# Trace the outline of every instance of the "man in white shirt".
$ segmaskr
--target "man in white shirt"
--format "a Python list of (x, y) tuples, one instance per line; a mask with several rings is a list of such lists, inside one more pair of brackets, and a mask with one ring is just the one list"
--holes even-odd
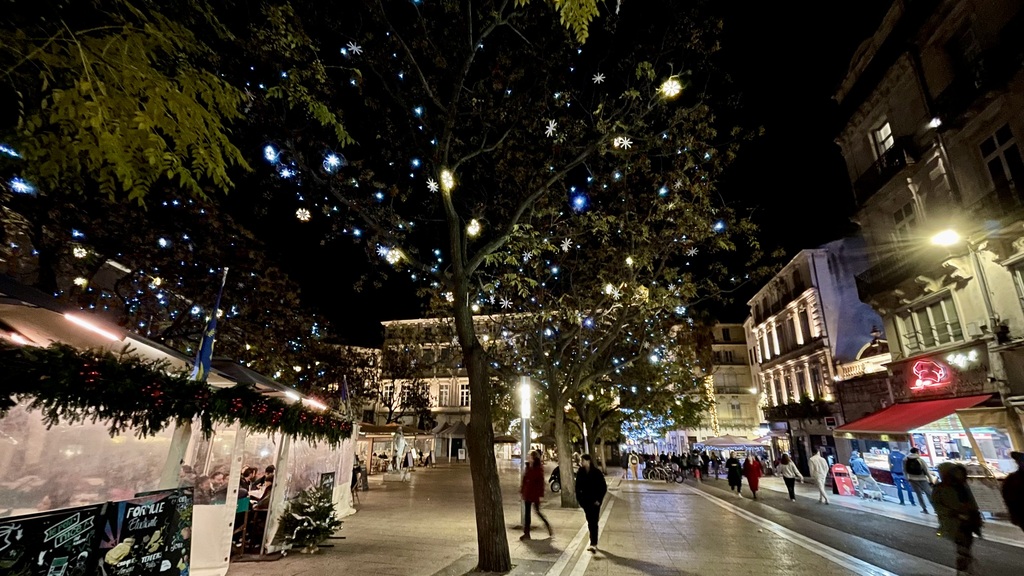
[(812, 456), (809, 461), (809, 468), (811, 477), (813, 478), (819, 491), (819, 503), (830, 504), (825, 490), (825, 482), (828, 476), (829, 466), (827, 462), (823, 456), (820, 450)]

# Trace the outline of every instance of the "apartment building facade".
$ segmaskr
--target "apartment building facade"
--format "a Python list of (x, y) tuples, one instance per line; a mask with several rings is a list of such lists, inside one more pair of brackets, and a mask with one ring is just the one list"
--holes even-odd
[(870, 267), (857, 277), (860, 297), (878, 311), (893, 360), (887, 367), (894, 402), (949, 398), (979, 399), (977, 406), (991, 406), (1000, 431), (1021, 450), (1020, 418), (1011, 406), (1024, 391), (1024, 158), (1020, 139), (1024, 137), (1024, 11), (1020, 2), (1011, 0), (895, 0), (875, 33), (860, 46), (835, 97), (844, 123), (837, 140), (847, 164), (857, 208), (856, 218), (868, 248)]
[(744, 325), (747, 347), (747, 356), (769, 427), (775, 453), (790, 453), (801, 467), (806, 467), (807, 459), (819, 448), (834, 451), (831, 431), (841, 420), (841, 411), (837, 404), (833, 383), (837, 375), (837, 363), (855, 361), (873, 339), (881, 318), (858, 298), (856, 276), (866, 266), (862, 244), (856, 237), (831, 242), (819, 248), (801, 251), (768, 282), (748, 303), (750, 314)]

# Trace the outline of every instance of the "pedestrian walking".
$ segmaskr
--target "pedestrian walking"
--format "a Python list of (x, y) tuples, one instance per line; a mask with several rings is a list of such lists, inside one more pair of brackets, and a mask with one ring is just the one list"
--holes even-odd
[(1018, 469), (1014, 472), (1009, 474), (1004, 480), (1002, 490), (1003, 497), (1012, 523), (1024, 530), (1024, 453), (1014, 451), (1010, 453), (1011, 458), (1017, 463)]
[(634, 481), (639, 479), (639, 466), (640, 460), (639, 456), (634, 452), (636, 451), (631, 451), (629, 457), (629, 467), (632, 472)]
[(763, 474), (763, 467), (758, 459), (753, 456), (748, 456), (743, 466), (743, 474), (753, 495), (753, 499), (757, 500), (757, 494), (759, 487), (759, 481)]
[(726, 460), (725, 465), (728, 483), (731, 491), (735, 490), (737, 497), (741, 497), (741, 491), (743, 471), (740, 460), (736, 457), (735, 452), (730, 452), (730, 457)]
[(803, 484), (803, 477), (796, 465), (788, 454), (783, 454), (780, 461), (779, 472), (783, 478), (791, 501), (795, 501), (795, 484), (798, 478)]
[(699, 482), (701, 479), (701, 472), (702, 462), (700, 456), (695, 450), (689, 457), (688, 462), (689, 466), (692, 471), (694, 478)]
[(904, 472), (907, 480), (916, 495), (924, 514), (928, 514), (928, 509), (924, 499), (926, 494), (931, 501), (932, 496), (932, 487), (934, 479), (925, 462), (921, 457), (919, 449), (914, 446), (910, 451), (903, 463)]
[(854, 452), (850, 461), (850, 467), (853, 473), (858, 479), (861, 496), (864, 500), (869, 497), (869, 493), (876, 494), (881, 497), (882, 491), (880, 487), (871, 475), (870, 469), (859, 452)]
[(581, 458), (581, 464), (576, 477), (576, 493), (577, 501), (584, 511), (590, 533), (590, 545), (588, 549), (592, 553), (597, 551), (600, 508), (607, 491), (607, 485), (602, 472), (592, 465), (590, 454), (584, 454)]
[(819, 491), (819, 503), (829, 504), (828, 496), (825, 490), (825, 484), (829, 470), (829, 466), (822, 453), (823, 451), (819, 450), (809, 459), (809, 469), (811, 477), (814, 481)]
[(621, 478), (624, 480), (628, 480), (629, 464), (630, 456), (628, 452), (622, 452), (620, 460), (620, 465), (622, 469), (622, 474)]
[(940, 481), (933, 489), (932, 502), (939, 520), (939, 535), (953, 541), (956, 545), (956, 562), (957, 576), (973, 574), (973, 559), (972, 550), (974, 535), (981, 536), (982, 519), (978, 505), (967, 483), (967, 470), (963, 465), (950, 462), (944, 462), (938, 466)]
[(544, 494), (544, 488), (545, 482), (543, 468), (540, 453), (534, 450), (530, 454), (530, 461), (527, 465), (521, 484), (521, 494), (525, 505), (524, 532), (520, 540), (531, 540), (531, 506), (542, 521), (550, 537), (554, 536), (549, 522), (541, 512), (540, 501)]
[(911, 506), (915, 505), (914, 495), (905, 475), (904, 467), (906, 455), (897, 449), (892, 449), (888, 457), (888, 462), (893, 479), (893, 483), (897, 491), (898, 497), (901, 505), (905, 505), (903, 492), (906, 491)]

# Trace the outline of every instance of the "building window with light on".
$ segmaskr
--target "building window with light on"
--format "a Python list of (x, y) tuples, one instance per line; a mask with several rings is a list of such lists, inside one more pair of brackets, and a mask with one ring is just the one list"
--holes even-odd
[(904, 350), (908, 355), (953, 343), (964, 341), (964, 334), (952, 296), (948, 294), (940, 299), (916, 307), (897, 315), (896, 319)]
[(468, 383), (463, 383), (459, 385), (459, 406), (464, 407), (470, 406), (470, 389)]
[(822, 388), (821, 369), (819, 365), (815, 363), (810, 366), (811, 384), (811, 388), (815, 399), (820, 399), (822, 396)]
[(872, 132), (872, 136), (874, 147), (877, 157), (882, 157), (894, 144), (894, 136), (889, 122), (886, 122)]
[(1012, 131), (1008, 125), (1005, 124), (991, 136), (985, 139), (980, 145), (980, 150), (987, 167), (996, 193), (1008, 191), (1016, 187), (1024, 185), (1024, 162)]
[(449, 406), (450, 400), (450, 392), (451, 386), (447, 383), (439, 384), (438, 399), (438, 407), (444, 407)]
[(393, 402), (395, 390), (395, 383), (385, 383), (382, 388), (382, 401), (386, 404), (390, 405)]
[(908, 240), (912, 238), (912, 234), (917, 225), (917, 220), (913, 202), (907, 202), (904, 206), (893, 212), (894, 232), (897, 240)]

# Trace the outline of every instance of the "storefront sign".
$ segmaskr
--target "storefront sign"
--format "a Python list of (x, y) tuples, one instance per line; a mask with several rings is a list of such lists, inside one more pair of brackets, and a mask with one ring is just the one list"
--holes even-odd
[(987, 351), (982, 345), (937, 355), (920, 357), (909, 360), (900, 367), (893, 369), (894, 392), (900, 399), (930, 397), (955, 397), (983, 393), (988, 380), (988, 358)]
[(63, 576), (92, 574), (99, 553), (96, 547), (97, 530), (104, 506), (103, 504), (20, 517), (0, 522), (0, 573), (30, 576)]
[(193, 496), (191, 488), (150, 493), (131, 500), (109, 503), (104, 528), (100, 536), (100, 551), (99, 574), (103, 576), (178, 576), (188, 574), (192, 524)]

